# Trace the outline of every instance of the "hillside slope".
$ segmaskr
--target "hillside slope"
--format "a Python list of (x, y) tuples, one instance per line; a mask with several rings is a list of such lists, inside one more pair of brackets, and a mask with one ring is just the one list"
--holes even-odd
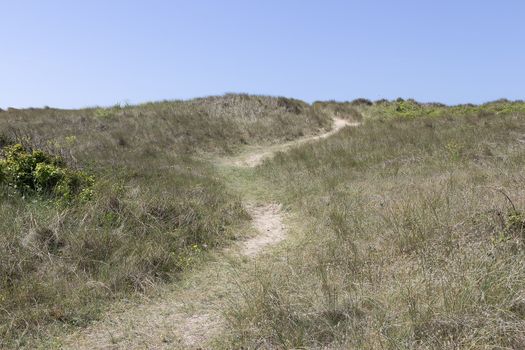
[(243, 274), (252, 277), (239, 286), (241, 298), (232, 301), (227, 316), (232, 331), (229, 339), (221, 342), (223, 348), (402, 349), (514, 349), (523, 348), (525, 327), (524, 299), (525, 291), (525, 199), (523, 171), (525, 164), (525, 121), (524, 104), (501, 101), (483, 106), (447, 107), (407, 103), (414, 108), (407, 114), (406, 101), (394, 101), (365, 108), (365, 122), (358, 128), (347, 128), (330, 138), (279, 154), (254, 170), (262, 185), (275, 188), (274, 198), (295, 213), (288, 246), (255, 266), (247, 267)]
[[(525, 103), (501, 100), (481, 105), (448, 106), (409, 100), (306, 103), (291, 99), (241, 95), (229, 95), (201, 99), (71, 111), (49, 109), (0, 112), (0, 146), (18, 142), (25, 151), (15, 160), (0, 160), (0, 347), (106, 347), (306, 348), (519, 348), (524, 341), (523, 282), (524, 205), (522, 170), (525, 163)], [(91, 199), (67, 200), (39, 190), (44, 180), (80, 172), (94, 177)], [(25, 169), (23, 181), (39, 176), (30, 192), (16, 187), (12, 176)], [(34, 149), (62, 156), (64, 162), (43, 154)], [(51, 159), (51, 165), (33, 164), (37, 159)], [(359, 121), (360, 128), (343, 128)]]
[[(217, 155), (232, 154), (243, 144), (271, 144), (318, 132), (331, 124), (329, 116), (300, 101), (283, 98), (241, 95), (228, 95), (185, 101), (163, 102), (134, 106), (72, 110), (38, 109), (0, 111), (0, 146), (18, 142), (30, 153), (36, 149), (61, 156), (69, 168), (78, 169), (94, 177), (93, 198), (88, 201), (67, 202), (53, 198), (45, 193), (21, 192), (19, 187), (0, 181), (0, 346), (21, 346), (31, 336), (47, 333), (48, 325), (82, 326), (98, 317), (109, 301), (122, 298), (136, 292), (150, 291), (163, 282), (173, 280), (206, 256), (206, 252), (242, 235), (249, 218), (238, 194), (228, 188), (215, 168), (204, 159)], [(28, 156), (23, 154), (5, 170), (0, 167), (0, 180), (4, 171), (20, 171), (30, 165)], [(38, 174), (48, 179), (61, 173)], [(34, 168), (22, 176), (37, 176)]]

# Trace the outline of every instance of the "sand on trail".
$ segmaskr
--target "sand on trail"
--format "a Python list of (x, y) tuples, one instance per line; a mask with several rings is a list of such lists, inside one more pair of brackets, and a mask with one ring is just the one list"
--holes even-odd
[[(232, 286), (232, 276), (231, 259), (252, 261), (266, 249), (277, 244), (286, 238), (286, 229), (284, 225), (281, 205), (274, 203), (249, 203), (245, 207), (252, 218), (252, 224), (256, 231), (256, 235), (243, 241), (219, 254), (219, 258), (192, 272), (189, 277), (173, 284), (172, 288), (162, 292), (160, 296), (134, 301), (123, 301), (115, 303), (102, 319), (69, 335), (61, 341), (61, 348), (71, 349), (210, 349), (209, 341), (226, 331), (222, 312), (225, 308), (228, 299), (240, 297)], [(292, 146), (331, 136), (347, 125), (352, 126), (359, 125), (343, 119), (334, 119), (334, 127), (329, 132), (246, 154), (240, 158), (230, 159), (227, 165), (234, 166), (252, 167), (261, 163), (265, 158), (270, 157), (276, 152), (285, 150)]]
[(271, 158), (275, 153), (286, 150), (294, 146), (300, 145), (309, 142), (326, 138), (336, 133), (346, 126), (359, 126), (360, 122), (351, 122), (345, 119), (339, 118), (333, 118), (333, 124), (332, 129), (320, 135), (308, 136), (284, 143), (260, 148), (256, 147), (248, 150), (248, 151), (236, 156), (223, 159), (221, 163), (226, 165), (242, 167), (254, 167), (262, 163), (266, 159)]
[[(70, 349), (207, 349), (207, 341), (222, 333), (225, 327), (221, 311), (227, 298), (231, 296), (231, 279), (227, 258), (222, 262), (216, 262), (196, 272), (196, 276), (188, 281), (181, 281), (181, 286), (165, 293), (155, 299), (145, 299), (141, 302), (122, 303), (106, 314), (105, 318), (69, 336), (63, 343), (63, 348)], [(255, 236), (241, 242), (227, 251), (230, 258), (253, 259), (266, 248), (285, 240), (285, 231), (280, 204), (249, 204), (246, 209), (252, 217), (253, 225), (257, 232)]]
[(259, 234), (243, 242), (241, 246), (241, 254), (249, 257), (253, 257), (259, 254), (262, 250), (268, 246), (274, 245), (285, 239), (285, 228), (282, 221), (280, 204), (267, 204), (265, 205), (249, 206), (247, 209), (252, 218), (252, 224)]

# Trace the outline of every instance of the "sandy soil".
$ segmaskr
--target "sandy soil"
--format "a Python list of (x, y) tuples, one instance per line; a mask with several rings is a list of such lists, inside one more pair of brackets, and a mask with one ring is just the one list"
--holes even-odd
[(357, 126), (361, 124), (357, 122), (351, 122), (347, 120), (338, 118), (334, 118), (333, 128), (329, 131), (319, 135), (309, 136), (285, 143), (276, 145), (269, 146), (265, 148), (254, 148), (240, 155), (234, 157), (223, 159), (221, 163), (232, 166), (247, 167), (254, 167), (262, 163), (265, 159), (270, 158), (277, 152), (286, 150), (294, 146), (313, 141), (326, 138), (336, 133), (346, 126)]
[(244, 256), (253, 257), (259, 254), (262, 250), (268, 246), (274, 245), (285, 239), (285, 228), (282, 221), (281, 212), (281, 206), (278, 204), (266, 204), (268, 205), (248, 206), (248, 211), (252, 217), (252, 224), (260, 234), (242, 243), (240, 251)]

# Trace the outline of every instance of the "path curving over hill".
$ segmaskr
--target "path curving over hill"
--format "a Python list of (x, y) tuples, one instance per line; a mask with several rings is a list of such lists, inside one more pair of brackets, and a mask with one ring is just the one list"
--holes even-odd
[[(60, 340), (61, 348), (72, 349), (208, 349), (210, 340), (219, 335), (225, 326), (222, 312), (228, 299), (235, 298), (238, 291), (230, 281), (243, 277), (231, 276), (238, 272), (235, 267), (236, 263), (253, 261), (267, 249), (286, 239), (286, 229), (280, 203), (246, 203), (246, 209), (251, 216), (256, 235), (245, 240), (234, 246), (216, 254), (214, 259), (195, 271), (191, 275), (175, 284), (168, 290), (162, 292), (160, 296), (150, 299), (145, 298), (139, 302), (119, 302), (106, 314), (105, 318)], [(294, 146), (329, 137), (346, 126), (358, 126), (360, 123), (352, 123), (346, 120), (334, 118), (333, 128), (326, 133), (264, 148), (253, 149), (237, 157), (218, 160), (218, 165), (236, 167), (254, 167), (277, 152), (286, 150)]]
[(339, 118), (333, 118), (333, 126), (331, 130), (319, 135), (308, 136), (284, 143), (263, 147), (253, 147), (249, 148), (244, 152), (238, 155), (220, 160), (219, 163), (225, 165), (243, 167), (254, 167), (262, 163), (266, 159), (271, 158), (276, 152), (285, 151), (290, 148), (296, 146), (306, 143), (326, 138), (336, 133), (346, 126), (359, 126), (360, 122), (351, 122), (345, 119)]

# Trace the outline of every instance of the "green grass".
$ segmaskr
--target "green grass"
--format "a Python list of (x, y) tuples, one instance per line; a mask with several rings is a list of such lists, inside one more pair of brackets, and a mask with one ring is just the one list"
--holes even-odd
[(163, 102), (132, 106), (75, 110), (36, 109), (0, 111), (0, 146), (15, 142), (63, 157), (69, 167), (94, 176), (93, 198), (86, 202), (61, 203), (42, 195), (21, 195), (8, 186), (0, 187), (0, 347), (23, 346), (29, 338), (44, 336), (52, 326), (82, 326), (99, 317), (110, 301), (153, 290), (161, 283), (176, 280), (179, 274), (189, 269), (210, 250), (238, 237), (240, 230), (249, 220), (237, 191), (227, 186), (223, 177), (214, 166), (204, 160), (218, 155), (231, 154), (245, 144), (271, 144), (313, 133), (330, 125), (330, 117), (301, 101), (261, 96), (228, 95), (185, 101)]
[(525, 113), (525, 103), (522, 101), (511, 101), (504, 99), (486, 103), (481, 105), (465, 104), (452, 106), (448, 106), (440, 103), (420, 103), (412, 99), (405, 100), (400, 98), (393, 101), (377, 101), (373, 105), (364, 107), (366, 116), (379, 119), (402, 118), (434, 117), (467, 116), (474, 116), (482, 114), (491, 115), (521, 115)]
[(348, 128), (328, 139), (299, 147), (265, 162), (255, 170), (257, 178), (275, 190), (275, 197), (292, 209), (291, 236), (287, 246), (258, 263), (255, 269), (246, 271), (253, 276), (240, 288), (243, 298), (233, 301), (226, 314), (232, 334), (221, 342), (225, 348), (326, 348), (396, 349), (519, 348), (523, 346), (525, 325), (525, 240), (524, 221), (525, 199), (523, 171), (525, 164), (525, 121), (524, 104), (500, 101), (482, 106), (463, 107), (421, 106), (423, 110), (409, 116), (394, 110), (399, 101), (360, 107), (366, 121), (360, 128)]

